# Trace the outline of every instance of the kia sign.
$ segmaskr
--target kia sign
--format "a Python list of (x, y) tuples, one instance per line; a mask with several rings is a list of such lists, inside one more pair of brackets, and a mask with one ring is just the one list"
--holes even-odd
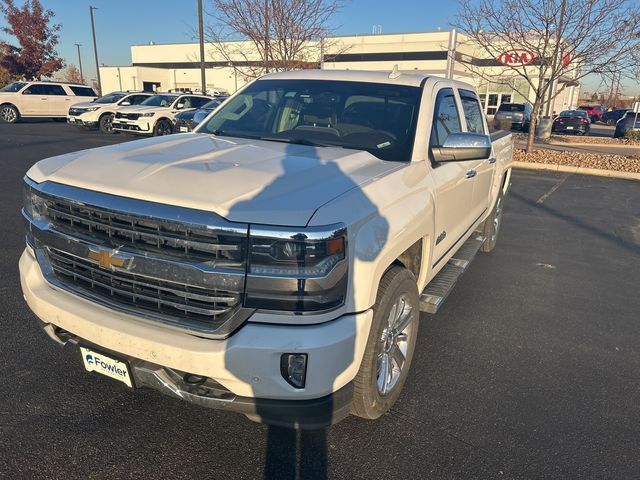
[(520, 67), (524, 66), (529, 65), (534, 61), (535, 56), (533, 52), (523, 49), (512, 49), (504, 52), (498, 56), (498, 61), (505, 65), (512, 67)]

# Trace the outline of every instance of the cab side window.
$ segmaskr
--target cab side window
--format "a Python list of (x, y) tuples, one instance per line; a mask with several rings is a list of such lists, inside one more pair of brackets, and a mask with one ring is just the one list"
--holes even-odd
[(23, 94), (40, 95), (46, 95), (50, 94), (48, 92), (47, 85), (39, 84), (33, 84), (26, 88), (23, 92)]
[(47, 85), (47, 95), (53, 95), (66, 96), (67, 94), (63, 87), (59, 85)]
[(132, 95), (128, 97), (128, 101), (129, 101), (131, 105), (137, 105), (141, 103), (149, 97), (145, 95)]
[(192, 101), (191, 104), (193, 108), (199, 108), (210, 101), (212, 99), (200, 97), (191, 97)]
[(442, 146), (451, 133), (461, 132), (461, 125), (460, 118), (458, 113), (456, 100), (452, 88), (443, 88), (438, 92), (435, 103), (430, 142), (430, 146)]
[(459, 92), (461, 99), (463, 110), (467, 126), (467, 131), (473, 133), (486, 134), (482, 113), (478, 99), (475, 93), (469, 90), (460, 89)]

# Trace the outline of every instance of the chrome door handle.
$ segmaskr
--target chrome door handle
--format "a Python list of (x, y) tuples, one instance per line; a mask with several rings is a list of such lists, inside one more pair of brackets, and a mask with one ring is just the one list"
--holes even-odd
[(476, 176), (477, 172), (475, 170), (471, 170), (467, 172), (466, 173), (466, 178), (472, 178)]
[(496, 163), (497, 159), (494, 157), (492, 157), (487, 160), (487, 163), (492, 164)]

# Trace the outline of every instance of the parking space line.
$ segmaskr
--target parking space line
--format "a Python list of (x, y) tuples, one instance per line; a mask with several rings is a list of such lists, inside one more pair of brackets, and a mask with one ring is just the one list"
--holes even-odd
[(572, 174), (569, 174), (564, 177), (549, 190), (536, 201), (537, 204), (541, 204), (560, 187)]

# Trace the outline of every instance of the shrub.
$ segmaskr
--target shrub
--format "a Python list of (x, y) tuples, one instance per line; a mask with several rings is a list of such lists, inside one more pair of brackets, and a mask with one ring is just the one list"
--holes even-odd
[(624, 138), (628, 140), (640, 142), (640, 130), (631, 130), (626, 133)]

